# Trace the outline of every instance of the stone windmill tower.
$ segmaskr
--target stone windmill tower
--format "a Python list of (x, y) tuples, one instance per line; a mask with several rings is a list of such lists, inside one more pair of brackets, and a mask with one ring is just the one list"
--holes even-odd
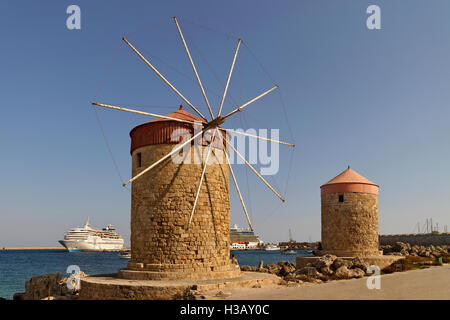
[[(158, 118), (134, 128), (131, 132), (132, 178), (122, 185), (132, 183), (131, 228), (131, 260), (126, 268), (118, 272), (119, 277), (127, 279), (169, 280), (188, 279), (218, 279), (238, 277), (241, 272), (231, 264), (229, 256), (229, 171), (231, 174), (250, 228), (253, 228), (229, 160), (229, 152), (233, 151), (281, 201), (286, 201), (234, 147), (229, 141), (227, 133), (234, 133), (291, 146), (292, 144), (228, 129), (222, 127), (226, 120), (279, 87), (275, 86), (224, 115), (222, 111), (236, 59), (242, 40), (238, 40), (237, 45), (217, 114), (213, 114), (210, 104), (177, 20), (173, 18), (210, 115), (209, 120), (184, 96), (125, 38), (122, 39), (155, 74), (165, 82), (174, 93), (186, 103), (197, 115), (191, 114), (182, 108), (167, 115), (161, 115), (94, 102), (93, 105)], [(173, 156), (185, 151), (187, 146), (186, 156), (201, 154), (201, 161), (187, 164), (172, 161)], [(218, 159), (210, 164), (209, 159)]]
[(320, 187), (321, 191), (322, 247), (320, 254), (332, 254), (343, 257), (362, 256), (378, 256), (382, 254), (379, 250), (378, 241), (378, 194), (379, 186), (359, 174), (348, 166), (347, 169), (331, 180)]
[[(132, 184), (131, 227), (131, 244), (132, 258), (125, 270), (119, 270), (119, 277), (131, 279), (212, 279), (237, 277), (241, 272), (231, 264), (229, 257), (229, 185), (228, 164), (217, 160), (225, 158), (223, 144), (213, 142), (210, 157), (211, 163), (205, 167), (202, 186), (197, 198), (195, 197), (198, 182), (202, 176), (203, 167), (201, 162), (194, 163), (199, 154), (207, 154), (209, 147), (201, 138), (195, 143), (188, 146), (189, 152), (183, 158), (191, 157), (184, 163), (175, 163), (170, 157)], [(172, 139), (176, 132), (185, 132), (194, 135), (193, 126), (172, 120), (157, 119), (136, 127), (130, 132), (131, 140), (132, 174), (135, 176), (170, 152), (183, 137)], [(182, 108), (166, 116), (206, 124), (204, 120), (189, 113)], [(189, 221), (194, 199), (197, 204), (188, 229)], [(225, 140), (227, 133), (222, 133)]]

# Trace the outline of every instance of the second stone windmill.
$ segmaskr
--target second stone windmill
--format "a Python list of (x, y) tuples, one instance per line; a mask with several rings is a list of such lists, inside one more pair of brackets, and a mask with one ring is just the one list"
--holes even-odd
[[(188, 113), (182, 108), (167, 115), (161, 115), (94, 102), (92, 105), (150, 116), (158, 118), (134, 128), (131, 132), (132, 178), (123, 185), (125, 186), (132, 182), (131, 229), (131, 246), (132, 256), (127, 268), (119, 271), (119, 277), (129, 279), (217, 279), (239, 277), (240, 271), (232, 265), (229, 256), (230, 224), (229, 177), (230, 172), (249, 226), (253, 230), (251, 222), (234, 174), (230, 164), (229, 151), (233, 151), (281, 201), (286, 201), (234, 147), (229, 141), (227, 132), (245, 135), (290, 146), (295, 145), (221, 127), (227, 119), (279, 87), (275, 86), (223, 116), (222, 110), (242, 39), (237, 44), (218, 112), (214, 114), (177, 19), (173, 19), (209, 111), (210, 119), (206, 117), (184, 96), (124, 37), (123, 40), (155, 74), (165, 82), (198, 116)], [(202, 155), (200, 162), (192, 161), (173, 162), (173, 158), (186, 150), (181, 156), (184, 160), (192, 155)]]

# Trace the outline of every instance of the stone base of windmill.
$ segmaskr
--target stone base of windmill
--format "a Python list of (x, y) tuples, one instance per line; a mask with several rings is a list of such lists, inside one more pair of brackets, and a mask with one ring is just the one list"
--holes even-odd
[[(81, 279), (79, 299), (86, 300), (139, 300), (144, 299), (149, 300), (172, 299), (189, 299), (204, 292), (234, 288), (239, 287), (263, 287), (277, 285), (282, 279), (272, 274), (255, 272), (241, 272), (238, 268), (235, 272), (239, 273), (237, 277), (203, 280), (184, 279), (174, 280), (134, 280), (122, 278), (117, 274), (90, 276)], [(227, 274), (234, 276), (237, 274)]]
[(168, 264), (149, 264), (129, 262), (126, 269), (122, 269), (118, 271), (118, 277), (120, 278), (132, 280), (188, 280), (210, 280), (235, 278), (241, 276), (241, 271), (230, 261), (226, 261), (224, 262), (216, 262), (214, 265), (197, 263), (195, 264), (182, 263), (176, 264), (172, 263)]

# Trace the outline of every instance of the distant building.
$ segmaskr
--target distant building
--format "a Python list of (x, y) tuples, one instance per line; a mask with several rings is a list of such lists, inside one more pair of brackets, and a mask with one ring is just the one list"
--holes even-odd
[(230, 247), (230, 249), (239, 250), (243, 250), (247, 249), (247, 244), (244, 242), (231, 242)]

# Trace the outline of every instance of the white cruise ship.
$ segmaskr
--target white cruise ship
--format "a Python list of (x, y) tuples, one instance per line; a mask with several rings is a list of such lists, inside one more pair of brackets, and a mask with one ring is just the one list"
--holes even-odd
[(124, 241), (119, 234), (116, 233), (111, 224), (100, 230), (89, 227), (89, 217), (83, 228), (78, 227), (70, 229), (64, 236), (64, 240), (59, 240), (59, 243), (66, 248), (67, 248), (69, 252), (92, 251), (114, 251), (121, 250), (123, 247)]
[(239, 228), (235, 223), (234, 226), (230, 228), (230, 249), (235, 250), (256, 249), (264, 243), (259, 238), (252, 230), (249, 229)]

